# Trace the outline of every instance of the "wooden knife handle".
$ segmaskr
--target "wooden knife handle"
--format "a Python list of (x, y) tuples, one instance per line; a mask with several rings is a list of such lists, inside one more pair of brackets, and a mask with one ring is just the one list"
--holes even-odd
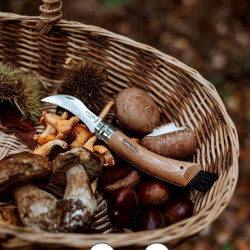
[(125, 159), (133, 165), (143, 171), (164, 181), (180, 186), (185, 187), (197, 174), (202, 169), (201, 165), (194, 163), (186, 162), (175, 160), (161, 156), (152, 152), (141, 146), (119, 131), (115, 131), (111, 136), (108, 141), (108, 146), (113, 150), (119, 155)]

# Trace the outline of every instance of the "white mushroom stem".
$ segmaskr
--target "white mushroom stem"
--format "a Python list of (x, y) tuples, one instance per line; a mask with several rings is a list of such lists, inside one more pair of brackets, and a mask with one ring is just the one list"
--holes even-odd
[[(83, 166), (79, 164), (74, 166), (67, 170), (66, 175), (66, 182), (67, 182), (63, 200), (58, 201), (57, 207), (53, 212), (51, 217), (55, 223), (49, 223), (54, 227), (51, 229), (48, 231), (65, 232), (73, 232), (76, 230), (83, 230), (89, 227), (92, 219), (95, 213), (97, 207), (97, 203), (91, 188), (87, 174)], [(56, 222), (59, 220), (59, 223)]]
[(40, 222), (41, 224), (41, 217), (45, 214), (52, 210), (56, 205), (57, 199), (52, 195), (40, 189), (33, 184), (28, 183), (20, 186), (12, 191), (14, 197), (17, 204), (19, 216), (24, 226), (28, 226), (34, 229), (39, 230), (41, 227)]
[(71, 199), (76, 200), (80, 200), (84, 206), (88, 209), (88, 214), (91, 218), (93, 216), (95, 211), (97, 207), (97, 203), (91, 188), (87, 174), (83, 166), (81, 165), (77, 165), (75, 166), (70, 168), (66, 173), (66, 178), (67, 184), (65, 192), (63, 199), (66, 200)]

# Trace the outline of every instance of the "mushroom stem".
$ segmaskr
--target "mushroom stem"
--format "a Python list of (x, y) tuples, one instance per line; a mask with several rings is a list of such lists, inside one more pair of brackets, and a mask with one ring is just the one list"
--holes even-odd
[(98, 156), (88, 150), (78, 147), (59, 155), (52, 161), (52, 168), (51, 183), (65, 188), (66, 186), (63, 199), (58, 201), (56, 208), (50, 215), (51, 220), (55, 221), (57, 223), (50, 223), (50, 227), (47, 231), (66, 232), (77, 232), (82, 231), (89, 227), (97, 207), (97, 203), (91, 188), (89, 179), (90, 180), (97, 177), (101, 173), (100, 160)]
[(98, 116), (99, 118), (104, 119), (106, 117), (114, 103), (113, 101), (109, 101), (103, 109)]
[(97, 135), (93, 135), (83, 146), (85, 148), (93, 152), (93, 151), (94, 144), (98, 138), (98, 136)]
[(40, 189), (33, 184), (28, 183), (23, 185), (22, 185), (15, 189), (11, 191), (13, 195), (17, 204), (19, 215), (22, 222), (25, 226), (28, 226), (38, 230), (41, 228), (41, 217), (42, 215), (47, 213), (55, 207), (57, 199), (52, 195)]
[(76, 199), (81, 200), (81, 201), (83, 205), (84, 206), (88, 207), (90, 214), (91, 218), (92, 217), (97, 206), (96, 200), (93, 194), (89, 181), (89, 179), (85, 170), (81, 164), (75, 166), (70, 168), (66, 173), (67, 186), (66, 187), (64, 197), (63, 199)]
[(78, 164), (66, 170), (66, 187), (63, 199), (58, 201), (55, 209), (51, 213), (48, 218), (52, 221), (47, 228), (48, 231), (63, 232), (72, 232), (85, 229), (90, 226), (91, 221), (95, 213), (97, 207), (97, 203), (93, 193), (90, 185), (88, 176), (83, 166)]
[(63, 148), (63, 149), (67, 149), (68, 147), (67, 143), (64, 141), (57, 139), (50, 141), (40, 146), (36, 147), (32, 153), (35, 154), (36, 154), (40, 155), (44, 157), (49, 154), (52, 149), (56, 146), (59, 146)]

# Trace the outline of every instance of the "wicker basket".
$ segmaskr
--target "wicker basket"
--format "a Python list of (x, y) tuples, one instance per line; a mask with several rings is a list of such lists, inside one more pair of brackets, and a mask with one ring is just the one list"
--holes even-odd
[[(116, 249), (144, 249), (148, 245), (154, 242), (162, 243), (171, 248), (187, 238), (198, 233), (214, 221), (222, 212), (228, 204), (236, 186), (238, 174), (238, 160), (239, 148), (237, 135), (235, 127), (228, 115), (224, 106), (213, 85), (204, 79), (199, 73), (173, 58), (160, 52), (153, 48), (100, 28), (79, 23), (60, 20), (62, 2), (58, 0), (43, 0), (44, 4), (39, 8), (42, 13), (40, 17), (33, 17), (23, 16), (7, 13), (0, 13), (0, 60), (14, 64), (24, 71), (32, 70), (36, 72), (48, 94), (53, 93), (60, 85), (65, 59), (71, 57), (76, 60), (89, 59), (105, 67), (109, 75), (106, 91), (110, 97), (127, 86), (134, 86), (144, 89), (150, 93), (159, 106), (162, 116), (162, 122), (172, 121), (177, 125), (185, 125), (193, 129), (198, 139), (198, 148), (192, 161), (200, 163), (205, 169), (219, 174), (219, 179), (205, 195), (194, 190), (191, 194), (191, 198), (195, 203), (195, 214), (190, 218), (177, 223), (163, 229), (124, 234), (71, 234), (39, 232), (33, 232), (25, 228), (4, 224), (0, 224), (0, 242), (4, 248), (32, 249), (47, 248), (60, 248), (67, 247), (88, 249), (97, 243), (106, 242)], [(9, 154), (27, 150), (29, 149), (8, 131), (0, 130), (0, 159)]]

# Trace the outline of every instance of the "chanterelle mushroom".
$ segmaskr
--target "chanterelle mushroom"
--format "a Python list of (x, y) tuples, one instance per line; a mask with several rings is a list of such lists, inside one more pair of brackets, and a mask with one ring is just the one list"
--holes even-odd
[(35, 154), (40, 155), (44, 157), (48, 155), (52, 150), (55, 146), (60, 146), (61, 148), (66, 150), (68, 148), (68, 144), (64, 141), (59, 139), (54, 139), (56, 140), (52, 140), (42, 145), (37, 146), (33, 151), (32, 153)]
[(31, 181), (39, 179), (44, 179), (48, 177), (50, 172), (50, 168), (49, 163), (44, 157), (30, 153), (26, 152), (21, 153), (13, 154), (6, 157), (0, 161), (0, 194), (6, 192), (10, 190), (14, 197), (16, 201), (18, 209), (19, 216), (24, 226), (28, 226), (36, 229), (40, 229), (40, 220), (42, 215), (50, 210), (55, 206), (56, 202), (56, 198), (50, 194), (40, 189), (33, 184), (31, 184)]
[(83, 146), (86, 141), (93, 135), (91, 132), (85, 125), (81, 124), (76, 124), (69, 133), (69, 136), (71, 136), (76, 139), (71, 143), (70, 147), (71, 145), (72, 149), (74, 147), (78, 147)]
[(97, 207), (97, 203), (90, 185), (89, 180), (97, 177), (101, 172), (101, 166), (99, 157), (95, 154), (84, 148), (74, 148), (74, 149), (58, 155), (52, 163), (52, 168), (51, 183), (56, 186), (66, 187), (63, 199), (57, 202), (57, 206), (50, 214), (48, 219), (55, 222), (53, 223), (49, 223), (48, 227), (48, 231), (61, 232), (67, 232), (82, 231), (90, 226), (91, 220), (95, 213)]

